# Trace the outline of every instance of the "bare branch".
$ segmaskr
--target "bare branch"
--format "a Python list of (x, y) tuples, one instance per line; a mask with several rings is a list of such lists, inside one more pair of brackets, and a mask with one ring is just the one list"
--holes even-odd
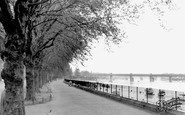
[(43, 1), (42, 1), (34, 3), (29, 3), (28, 5), (30, 6), (43, 4), (49, 1), (50, 0), (45, 0)]
[(13, 22), (13, 16), (10, 6), (8, 2), (8, 0), (0, 0), (0, 21), (2, 24), (4, 28), (7, 33), (12, 33), (14, 28), (14, 26), (12, 29), (13, 24), (12, 26)]
[[(38, 40), (41, 39), (46, 38), (44, 37), (48, 34), (47, 33), (51, 28), (57, 20), (58, 19), (54, 20), (52, 20), (54, 21), (50, 23), (47, 27), (45, 26), (43, 27), (42, 34), (41, 36), (37, 38)], [(44, 31), (44, 32), (43, 33), (43, 31)]]
[(56, 33), (55, 34), (55, 35), (46, 41), (39, 49), (45, 49), (43, 48), (47, 47), (48, 44), (52, 41), (56, 39), (56, 37), (64, 30), (60, 30)]
[[(74, 2), (68, 5), (69, 6), (62, 7), (62, 5), (60, 9), (48, 10), (43, 12), (39, 14), (37, 14), (37, 16), (41, 16), (50, 15), (54, 15), (54, 13), (57, 13), (63, 10), (66, 10), (73, 7), (78, 1), (74, 1)], [(58, 16), (63, 16), (59, 14), (55, 14), (55, 16), (60, 15)], [(50, 7), (52, 6), (51, 4)], [(54, 3), (53, 5), (55, 5)]]
[(38, 49), (34, 54), (33, 56), (33, 60), (35, 56), (39, 54), (39, 53), (45, 49), (50, 47), (54, 45), (54, 42), (57, 37), (58, 36), (64, 31), (62, 30), (58, 30), (60, 31), (56, 32), (54, 36), (50, 38), (39, 48)]
[(26, 27), (26, 22), (28, 19), (27, 20), (28, 16), (28, 13), (29, 15), (28, 10), (28, 0), (17, 0), (17, 3), (16, 1), (14, 9), (15, 17), (15, 21), (14, 22), (16, 26), (16, 29), (19, 34), (19, 35), (24, 36), (23, 28), (24, 30)]
[(5, 49), (4, 42), (4, 40), (2, 36), (0, 34), (0, 52)]
[(53, 18), (55, 19), (51, 19), (45, 20), (35, 25), (33, 25), (33, 29), (34, 28), (42, 24), (47, 23), (51, 21), (52, 21), (56, 22), (57, 18)]

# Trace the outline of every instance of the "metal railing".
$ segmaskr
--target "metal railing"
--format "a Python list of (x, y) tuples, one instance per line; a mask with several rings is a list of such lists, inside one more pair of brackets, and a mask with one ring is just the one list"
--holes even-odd
[(181, 103), (182, 101), (182, 106), (181, 104), (179, 108), (175, 107), (175, 109), (179, 111), (184, 111), (185, 113), (185, 92), (174, 91), (159, 89), (149, 88), (141, 87), (129, 86), (123, 85), (119, 85), (111, 83), (105, 83), (85, 80), (79, 80), (65, 79), (66, 82), (71, 81), (73, 84), (78, 85), (84, 86), (94, 90), (110, 94), (111, 95), (115, 95), (123, 98), (127, 98), (138, 101), (148, 103), (155, 105), (159, 100), (163, 100), (165, 101), (169, 100), (173, 98), (180, 98)]

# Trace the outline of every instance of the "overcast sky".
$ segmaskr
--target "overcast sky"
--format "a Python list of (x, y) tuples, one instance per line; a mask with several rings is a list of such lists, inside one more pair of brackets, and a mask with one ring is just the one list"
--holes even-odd
[(78, 67), (82, 70), (86, 70), (94, 72), (117, 73), (185, 73), (185, 28), (184, 30), (185, 24), (185, 8), (183, 8), (185, 4), (184, 0), (176, 0), (178, 8), (174, 11), (171, 11), (165, 14), (164, 20), (164, 24), (167, 30), (160, 26), (160, 21), (158, 21), (158, 17), (156, 16), (149, 10), (142, 16), (137, 24), (137, 26), (133, 25), (127, 25), (125, 26), (128, 37), (119, 47), (112, 47), (113, 53), (108, 52), (102, 42), (96, 44), (96, 48), (92, 50), (92, 57), (88, 61), (84, 62), (84, 67), (79, 64)]

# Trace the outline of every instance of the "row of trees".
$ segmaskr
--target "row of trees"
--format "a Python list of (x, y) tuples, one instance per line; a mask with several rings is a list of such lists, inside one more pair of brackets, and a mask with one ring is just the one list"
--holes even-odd
[(106, 7), (111, 3), (103, 1), (95, 1), (87, 0), (89, 1), (77, 0), (46, 0), (42, 1), (38, 0), (19, 0), (15, 1), (7, 0), (0, 0), (0, 21), (2, 25), (4, 35), (2, 35), (4, 45), (3, 43), (1, 50), (1, 57), (4, 62), (4, 67), (1, 74), (3, 80), (4, 79), (6, 92), (3, 107), (4, 108), (3, 113), (5, 115), (25, 115), (23, 93), (23, 81), (24, 69), (26, 66), (26, 70), (27, 92), (26, 99), (29, 100), (34, 98), (34, 94), (37, 87), (33, 87), (41, 84), (40, 88), (44, 83), (44, 79), (45, 75), (38, 75), (46, 72), (43, 71), (48, 70), (53, 71), (53, 69), (58, 68), (66, 69), (69, 63), (74, 58), (78, 58), (83, 59), (84, 55), (89, 52), (88, 43), (92, 41), (92, 39), (97, 39), (97, 36), (104, 34), (110, 40), (116, 42), (120, 40), (116, 38), (118, 30), (112, 20), (112, 16), (110, 11), (108, 12), (109, 7)]
[[(47, 75), (54, 76), (53, 72), (63, 72), (63, 74), (71, 73), (69, 63), (75, 59), (82, 60), (86, 59), (85, 57), (89, 54), (91, 47), (91, 43), (95, 40), (103, 38), (108, 42), (106, 43), (112, 42), (116, 44), (120, 42), (124, 34), (120, 34), (120, 30), (117, 26), (120, 20), (126, 20), (129, 22), (138, 17), (136, 16), (142, 5), (132, 4), (127, 0), (0, 0), (0, 32), (1, 58), (4, 62), (4, 67), (1, 74), (2, 79), (4, 79), (5, 87), (5, 98), (3, 104), (3, 115), (25, 115), (23, 92), (24, 71), (26, 68), (26, 77), (27, 87), (26, 100), (31, 100), (35, 98), (35, 92), (44, 84), (49, 80), (51, 80), (51, 77), (46, 77)], [(119, 9), (121, 9), (121, 13), (115, 12)]]

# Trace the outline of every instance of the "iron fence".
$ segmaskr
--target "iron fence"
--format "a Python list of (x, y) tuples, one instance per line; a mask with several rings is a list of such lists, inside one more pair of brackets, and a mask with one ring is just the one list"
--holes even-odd
[(180, 98), (182, 105), (179, 106), (181, 107), (176, 108), (176, 110), (183, 111), (185, 112), (185, 92), (175, 91), (166, 90), (160, 89), (149, 88), (141, 87), (130, 86), (124, 85), (120, 85), (109, 83), (95, 82), (91, 81), (73, 80), (70, 79), (70, 80), (65, 79), (65, 81), (72, 81), (72, 83), (84, 86), (92, 89), (95, 90), (113, 95), (119, 96), (123, 98), (128, 98), (134, 100), (141, 101), (139, 102), (144, 102), (156, 105), (157, 101), (162, 100), (166, 101), (173, 98)]

